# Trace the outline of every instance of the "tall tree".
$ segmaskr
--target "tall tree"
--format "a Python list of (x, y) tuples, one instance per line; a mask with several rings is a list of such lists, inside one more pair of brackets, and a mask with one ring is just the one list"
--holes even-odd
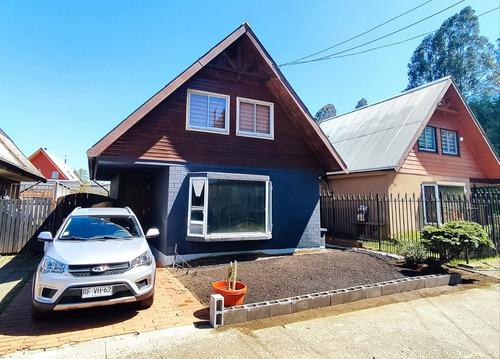
[(498, 63), (495, 59), (495, 51), (493, 46), (486, 37), (479, 35), (479, 22), (474, 10), (469, 6), (446, 20), (436, 32), (427, 36), (415, 50), (408, 66), (408, 76), (409, 82), (407, 90), (446, 76), (451, 75), (458, 88), (468, 101), (480, 98), (485, 94), (490, 94), (498, 93), (500, 88), (498, 82), (491, 81)]
[(323, 106), (316, 114), (314, 118), (315, 121), (319, 123), (328, 118), (330, 118), (336, 116), (336, 110), (335, 106), (331, 104), (326, 104), (328, 105)]
[(356, 109), (366, 106), (368, 104), (366, 99), (365, 98), (361, 98), (363, 99), (359, 100), (355, 108)]

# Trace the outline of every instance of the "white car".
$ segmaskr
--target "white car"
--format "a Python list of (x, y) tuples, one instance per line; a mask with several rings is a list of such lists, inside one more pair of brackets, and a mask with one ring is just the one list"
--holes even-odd
[(41, 320), (52, 310), (66, 310), (138, 301), (142, 307), (149, 307), (153, 304), (155, 279), (155, 260), (146, 239), (159, 236), (159, 230), (152, 227), (145, 236), (135, 215), (128, 207), (123, 208), (76, 208), (65, 220), (53, 238), (51, 232), (41, 232), (38, 239), (45, 242), (45, 253), (34, 276), (32, 290), (32, 319)]

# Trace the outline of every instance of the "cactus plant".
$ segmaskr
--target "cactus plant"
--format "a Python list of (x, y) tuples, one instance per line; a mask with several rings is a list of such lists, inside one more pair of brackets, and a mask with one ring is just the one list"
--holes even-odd
[(227, 286), (229, 290), (234, 290), (236, 289), (237, 271), (237, 261), (230, 262), (230, 263), (228, 267), (227, 281)]

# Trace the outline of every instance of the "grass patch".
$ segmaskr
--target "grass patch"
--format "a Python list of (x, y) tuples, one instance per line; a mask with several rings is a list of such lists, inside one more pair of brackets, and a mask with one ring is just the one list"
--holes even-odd
[[(500, 258), (499, 256), (495, 256), (493, 257), (477, 258), (473, 258), (469, 259), (469, 263), (473, 263), (471, 264), (477, 263), (481, 263), (499, 259)], [(465, 259), (454, 259), (450, 261), (447, 264), (451, 266), (456, 266), (460, 263), (465, 263)]]

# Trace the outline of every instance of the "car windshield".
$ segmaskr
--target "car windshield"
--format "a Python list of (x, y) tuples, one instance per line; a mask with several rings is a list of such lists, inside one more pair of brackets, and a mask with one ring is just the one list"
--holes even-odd
[(131, 216), (76, 216), (70, 218), (66, 224), (59, 238), (62, 240), (96, 240), (119, 239), (130, 239), (141, 235), (137, 221)]

